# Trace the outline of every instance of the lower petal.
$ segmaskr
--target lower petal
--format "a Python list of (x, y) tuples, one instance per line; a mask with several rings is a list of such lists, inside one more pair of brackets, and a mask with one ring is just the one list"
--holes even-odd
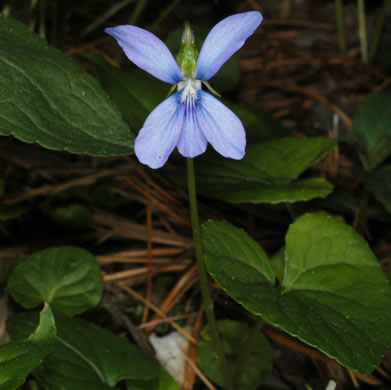
[(183, 107), (178, 103), (179, 93), (176, 93), (165, 100), (155, 108), (147, 118), (135, 141), (135, 153), (140, 162), (154, 169), (162, 167), (166, 162), (177, 143), (180, 136), (183, 125), (184, 111)]
[(196, 108), (194, 103), (193, 105), (186, 107), (185, 110), (183, 128), (177, 146), (179, 151), (184, 157), (188, 157), (192, 158), (201, 154), (205, 152), (207, 145), (207, 140), (199, 127), (197, 115), (195, 110)]
[(209, 93), (199, 90), (199, 103), (197, 117), (199, 126), (208, 141), (213, 147), (218, 152), (225, 157), (239, 160), (243, 158), (245, 154), (246, 140), (246, 136), (244, 128), (239, 118), (227, 107)]

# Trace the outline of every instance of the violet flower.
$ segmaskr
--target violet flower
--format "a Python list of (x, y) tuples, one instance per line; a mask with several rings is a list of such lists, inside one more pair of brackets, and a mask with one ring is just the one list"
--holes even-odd
[(245, 153), (246, 139), (244, 128), (240, 120), (231, 110), (210, 94), (201, 89), (202, 83), (210, 87), (207, 82), (236, 51), (242, 47), (245, 41), (256, 29), (262, 21), (262, 16), (257, 10), (229, 16), (215, 25), (206, 38), (198, 55), (190, 29), (185, 30), (183, 38), (184, 52), (178, 54), (179, 65), (165, 44), (153, 34), (136, 26), (124, 25), (105, 29), (106, 32), (114, 37), (129, 59), (139, 67), (161, 80), (176, 86), (178, 91), (170, 96), (155, 108), (147, 118), (135, 141), (135, 152), (139, 161), (155, 169), (162, 167), (175, 147), (186, 157), (194, 157), (205, 152), (208, 142), (223, 156), (234, 159), (242, 159)]

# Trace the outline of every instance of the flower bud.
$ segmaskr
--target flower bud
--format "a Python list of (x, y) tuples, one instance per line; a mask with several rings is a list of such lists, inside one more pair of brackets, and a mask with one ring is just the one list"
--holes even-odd
[(198, 55), (198, 51), (194, 43), (194, 34), (190, 27), (189, 23), (185, 21), (185, 27), (184, 31), (182, 35), (182, 42), (178, 53), (176, 59), (181, 70), (183, 75), (187, 78), (191, 78), (194, 72)]

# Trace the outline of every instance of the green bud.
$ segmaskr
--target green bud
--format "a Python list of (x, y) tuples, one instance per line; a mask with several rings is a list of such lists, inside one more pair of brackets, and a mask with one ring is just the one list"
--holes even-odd
[(184, 76), (188, 78), (191, 78), (194, 72), (198, 55), (198, 51), (194, 43), (194, 35), (189, 23), (185, 21), (185, 27), (184, 31), (182, 35), (182, 42), (178, 53), (176, 59), (181, 70)]

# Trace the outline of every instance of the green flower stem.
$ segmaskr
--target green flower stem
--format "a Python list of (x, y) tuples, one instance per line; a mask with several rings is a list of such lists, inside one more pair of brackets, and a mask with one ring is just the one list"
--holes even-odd
[(129, 24), (134, 25), (138, 22), (141, 15), (147, 4), (148, 0), (139, 0), (131, 15), (129, 22)]
[(212, 339), (212, 344), (220, 365), (221, 371), (223, 375), (226, 390), (234, 390), (234, 388), (231, 374), (229, 370), (225, 354), (224, 348), (219, 335), (213, 308), (213, 302), (210, 294), (208, 282), (208, 276), (205, 264), (203, 258), (201, 239), (201, 235), (198, 212), (196, 190), (194, 167), (194, 162), (192, 158), (187, 158), (187, 168), (188, 190), (189, 201), (191, 218), (195, 253), (198, 269), (200, 285), (202, 295), (207, 319)]
[(246, 341), (241, 350), (236, 368), (234, 373), (235, 383), (235, 387), (240, 390), (240, 385), (241, 379), (245, 369), (248, 362), (248, 359), (251, 353), (251, 350), (254, 344), (256, 336), (258, 335), (261, 329), (264, 322), (261, 317), (257, 317), (254, 323), (248, 333)]
[(359, 34), (360, 44), (362, 61), (366, 63), (368, 62), (368, 51), (367, 38), (366, 23), (365, 4), (365, 0), (357, 0), (358, 4), (358, 14)]
[(391, 6), (391, 0), (384, 0), (383, 6), (380, 14), (378, 22), (376, 26), (376, 29), (372, 44), (369, 58), (371, 63), (374, 60), (378, 49), (383, 29), (386, 16), (390, 12)]
[(343, 0), (335, 0), (336, 16), (337, 29), (338, 35), (338, 39), (341, 53), (346, 55), (346, 43), (345, 36), (344, 21)]
[(154, 22), (150, 25), (149, 30), (153, 30), (169, 15), (182, 0), (172, 0), (171, 2), (160, 15), (156, 18)]

